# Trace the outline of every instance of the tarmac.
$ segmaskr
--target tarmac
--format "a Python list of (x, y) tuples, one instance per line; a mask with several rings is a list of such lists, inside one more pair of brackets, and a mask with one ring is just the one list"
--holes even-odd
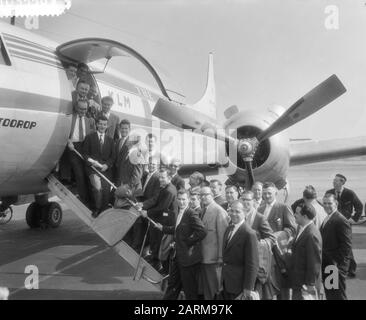
[[(96, 299), (131, 300), (162, 299), (162, 293), (157, 287), (142, 279), (134, 281), (133, 276), (134, 272), (133, 268), (110, 248), (70, 210), (65, 205), (61, 204), (64, 210), (63, 222), (59, 228), (42, 230), (38, 229), (29, 229), (25, 221), (25, 212), (28, 205), (14, 206), (14, 217), (7, 225), (0, 225), (0, 286), (8, 287), (10, 291), (9, 300), (31, 300), (68, 299), (75, 300)], [(289, 178), (291, 185), (290, 203), (301, 197), (304, 185), (312, 184), (318, 189), (320, 198), (324, 191), (330, 188), (334, 173), (340, 172), (348, 177), (350, 187), (355, 190), (364, 203), (366, 199), (366, 160), (322, 163), (291, 168)], [(353, 227), (353, 247), (355, 259), (358, 264), (356, 279), (347, 279), (347, 293), (349, 299), (366, 299), (366, 224)], [(29, 284), (34, 284), (33, 280), (35, 266), (39, 273), (38, 288), (29, 289)]]

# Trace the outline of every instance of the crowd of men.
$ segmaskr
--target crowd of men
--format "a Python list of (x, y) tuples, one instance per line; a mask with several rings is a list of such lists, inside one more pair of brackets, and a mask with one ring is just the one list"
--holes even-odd
[[(362, 214), (363, 205), (354, 192), (344, 187), (347, 177), (337, 173), (333, 182), (334, 188), (326, 192), (323, 199), (319, 201), (314, 186), (307, 186), (303, 192), (303, 196), (290, 207), (278, 200), (278, 190), (272, 182), (256, 182), (249, 191), (230, 184), (224, 186), (218, 179), (207, 181), (203, 173), (195, 172), (189, 177), (189, 189), (179, 175), (180, 159), (174, 159), (168, 162), (157, 149), (157, 138), (151, 133), (145, 137), (145, 148), (141, 148), (141, 141), (130, 138), (131, 122), (112, 113), (113, 99), (108, 96), (99, 99), (96, 90), (85, 78), (85, 65), (69, 67), (68, 77), (75, 89), (73, 96), (74, 111), (69, 141), (60, 165), (60, 174), (64, 181), (74, 176), (79, 199), (91, 209), (94, 218), (110, 206), (125, 207), (124, 198), (132, 198), (141, 214), (124, 239), (153, 266), (163, 274), (169, 274), (168, 283), (163, 299), (179, 299), (182, 290), (187, 299), (311, 299), (318, 299), (324, 292), (327, 299), (346, 299), (346, 276), (354, 277), (357, 266), (352, 253), (352, 235), (350, 219), (357, 221)], [(111, 194), (111, 187), (99, 174), (100, 172), (119, 187), (115, 195)], [(154, 224), (150, 223), (147, 217), (153, 220)]]

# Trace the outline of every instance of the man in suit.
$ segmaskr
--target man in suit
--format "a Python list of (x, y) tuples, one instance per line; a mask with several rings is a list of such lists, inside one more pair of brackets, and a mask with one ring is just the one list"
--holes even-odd
[(211, 300), (220, 292), (221, 278), (222, 262), (223, 246), (224, 234), (228, 224), (228, 217), (226, 211), (214, 201), (212, 192), (210, 187), (202, 187), (200, 192), (203, 209), (202, 216), (202, 221), (205, 226), (207, 233), (206, 237), (202, 240), (201, 246), (203, 259), (202, 258), (201, 271), (202, 288), (205, 300)]
[(74, 173), (75, 178), (76, 182), (77, 190), (80, 199), (86, 206), (89, 200), (88, 193), (88, 188), (87, 177), (84, 168), (84, 161), (73, 151), (75, 150), (82, 154), (83, 150), (83, 144), (86, 136), (90, 134), (95, 131), (95, 124), (94, 119), (88, 118), (86, 117), (87, 107), (87, 102), (84, 100), (79, 100), (76, 105), (76, 109), (72, 116), (71, 128), (67, 148), (65, 149), (66, 157), (68, 160)]
[(134, 161), (130, 156), (131, 156), (130, 152), (134, 144), (134, 142), (130, 140), (129, 135), (131, 127), (130, 123), (127, 119), (123, 119), (119, 125), (119, 129), (121, 138), (117, 140), (116, 147), (115, 177), (116, 185), (118, 186), (122, 184), (128, 184), (133, 192), (142, 189), (141, 181), (143, 172), (143, 165), (140, 163)]
[(196, 187), (194, 188), (189, 190), (190, 202), (189, 207), (190, 205), (190, 209), (194, 210), (199, 216), (201, 219), (202, 213), (201, 200), (200, 196), (200, 192), (201, 188), (200, 187)]
[(303, 297), (302, 291), (314, 295), (320, 291), (321, 260), (322, 252), (322, 239), (319, 231), (313, 222), (316, 215), (316, 212), (313, 206), (305, 204), (304, 206), (295, 212), (295, 220), (299, 227), (296, 237), (292, 245), (292, 255), (290, 261), (291, 286), (293, 291), (292, 300), (304, 300)]
[[(146, 200), (142, 203), (143, 215), (145, 217), (147, 216), (156, 222), (164, 225), (169, 218), (169, 214), (172, 214), (177, 211), (176, 198), (177, 192), (175, 188), (171, 183), (171, 178), (168, 170), (164, 168), (159, 170), (159, 180), (160, 186), (159, 193), (152, 198)], [(150, 234), (149, 239), (151, 252), (152, 266), (159, 271), (162, 267), (159, 258), (159, 251), (161, 240), (163, 235), (161, 231), (156, 228), (150, 229)]]
[(271, 250), (276, 242), (276, 238), (268, 222), (263, 215), (257, 212), (255, 205), (254, 193), (251, 191), (244, 191), (241, 196), (240, 199), (243, 205), (245, 216), (245, 223), (255, 231), (260, 246), (259, 265), (259, 271), (255, 285), (255, 289), (263, 300), (270, 300), (273, 298), (274, 290), (272, 286), (270, 274), (271, 268)]
[[(338, 211), (345, 216), (345, 218), (349, 220), (351, 219), (356, 222), (358, 221), (362, 214), (363, 209), (363, 205), (359, 198), (353, 190), (344, 187), (347, 180), (345, 176), (341, 174), (336, 174), (333, 183), (334, 188), (325, 193), (330, 193), (335, 195), (338, 203)], [(350, 265), (348, 272), (348, 276), (354, 278), (356, 275), (357, 264), (351, 250)]]
[(108, 122), (107, 127), (106, 134), (116, 142), (119, 138), (119, 132), (118, 128), (119, 124), (119, 117), (111, 111), (111, 109), (114, 103), (113, 98), (110, 96), (106, 96), (101, 99), (101, 111), (98, 115), (98, 117), (103, 116), (107, 118)]
[(185, 189), (185, 181), (180, 176), (178, 173), (181, 163), (179, 159), (174, 158), (171, 162), (169, 166), (171, 177), (172, 177), (171, 182), (176, 188), (178, 192), (181, 189)]
[(268, 222), (261, 213), (256, 210), (254, 202), (254, 193), (251, 191), (244, 191), (240, 198), (243, 205), (245, 216), (245, 221), (247, 225), (253, 229), (256, 233), (258, 241), (264, 239), (269, 239), (273, 247), (276, 241), (276, 238)]
[(224, 300), (231, 300), (235, 299), (242, 294), (244, 299), (250, 299), (253, 292), (258, 272), (259, 265), (258, 250), (258, 241), (255, 233), (245, 222), (245, 215), (243, 205), (240, 201), (234, 201), (231, 205), (229, 212), (231, 223), (225, 232), (223, 252), (223, 258), (222, 277)]
[(148, 172), (144, 172), (142, 176), (142, 190), (143, 192), (142, 201), (147, 201), (145, 200), (156, 198), (159, 192), (160, 187), (159, 176), (158, 165), (159, 167), (159, 159), (151, 157), (150, 156), (148, 163)]
[(214, 198), (215, 202), (221, 206), (226, 202), (226, 201), (222, 194), (222, 185), (221, 181), (217, 180), (218, 179), (214, 179), (210, 181), (210, 187), (213, 193)]
[(72, 99), (73, 109), (76, 111), (77, 104), (79, 100), (82, 100), (87, 101), (87, 95), (90, 89), (90, 84), (85, 81), (80, 81), (77, 83), (76, 90), (72, 92)]
[(167, 290), (164, 295), (164, 300), (177, 300), (182, 287), (187, 300), (198, 300), (198, 278), (201, 260), (202, 260), (201, 245), (201, 240), (206, 236), (206, 232), (204, 226), (197, 213), (189, 208), (189, 200), (188, 193), (185, 189), (180, 189), (177, 194), (178, 214), (175, 222), (173, 226), (163, 226), (158, 224), (159, 228), (163, 233), (174, 234), (175, 246), (175, 255), (171, 261), (169, 278)]
[(236, 186), (232, 185), (227, 185), (225, 189), (225, 195), (226, 201), (225, 203), (221, 205), (224, 209), (224, 210), (228, 211), (230, 208), (232, 203), (233, 203), (239, 199), (239, 192)]
[(295, 201), (291, 206), (292, 209), (294, 213), (297, 211), (301, 210), (302, 207), (306, 204), (306, 205), (310, 205), (315, 209), (316, 215), (313, 221), (316, 227), (319, 229), (327, 215), (323, 207), (322, 203), (319, 203), (321, 202), (317, 200), (317, 194), (315, 189), (313, 186), (309, 185), (310, 186), (306, 186), (303, 192), (303, 198)]
[(75, 89), (77, 84), (77, 66), (75, 64), (71, 63), (67, 66), (67, 67), (65, 71), (68, 79), (70, 81), (71, 87)]
[(111, 179), (112, 169), (115, 159), (115, 149), (113, 140), (106, 133), (108, 119), (100, 115), (97, 122), (97, 131), (88, 135), (85, 139), (83, 147), (83, 152), (84, 156), (87, 161), (86, 172), (89, 178), (92, 188), (92, 192), (94, 200), (94, 210), (92, 215), (95, 219), (99, 215), (101, 211), (105, 210), (108, 206), (110, 195), (110, 185), (96, 173), (91, 167), (92, 166), (98, 170), (109, 179)]
[[(291, 209), (286, 205), (277, 201), (277, 187), (271, 182), (266, 182), (263, 186), (263, 199), (264, 201), (258, 209), (258, 212), (264, 215), (267, 220), (277, 239), (282, 239), (280, 243), (286, 242), (286, 247), (288, 245), (295, 234), (296, 228), (295, 220)], [(287, 274), (284, 273), (284, 269), (276, 263), (274, 273), (272, 278), (275, 281), (280, 292), (278, 298), (288, 300), (290, 296), (289, 288), (290, 284), (288, 281)], [(275, 246), (273, 250), (277, 250)]]
[[(324, 285), (324, 289), (327, 300), (347, 300), (346, 291), (346, 278), (348, 270), (349, 270), (350, 256), (352, 249), (352, 239), (351, 241), (352, 232), (351, 227), (349, 222), (337, 209), (338, 204), (334, 194), (326, 194), (323, 199), (324, 208), (328, 215), (322, 225), (320, 230), (323, 242), (322, 265), (322, 274)], [(328, 271), (329, 267), (336, 268), (336, 276), (338, 279), (338, 287), (329, 287), (330, 284), (327, 278), (332, 276), (332, 271)]]
[(254, 203), (256, 210), (262, 204), (263, 198), (262, 200), (263, 187), (263, 183), (258, 181), (254, 183), (252, 187), (252, 191), (254, 194)]
[[(155, 200), (159, 193), (160, 187), (158, 165), (158, 159), (154, 158), (150, 158), (148, 167), (150, 172), (143, 172), (142, 177), (141, 183), (142, 187), (142, 195), (136, 197), (139, 201), (145, 201), (150, 199), (153, 206)], [(142, 218), (143, 217), (138, 217), (130, 230), (126, 235), (124, 239), (136, 252), (140, 252), (146, 230), (148, 225), (147, 220)], [(140, 202), (139, 205), (142, 209), (143, 204), (144, 203)], [(148, 245), (145, 243), (146, 247)]]

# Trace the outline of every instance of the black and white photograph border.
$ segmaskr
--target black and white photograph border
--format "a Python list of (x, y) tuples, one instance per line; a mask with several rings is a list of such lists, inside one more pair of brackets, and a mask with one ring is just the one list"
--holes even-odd
[[(357, 269), (343, 271), (346, 287), (340, 296), (351, 300), (366, 300), (366, 120), (365, 59), (366, 5), (365, 1), (318, 0), (67, 0), (33, 1), (0, 0), (0, 300), (162, 300), (169, 289), (172, 266), (155, 260), (154, 241), (171, 241), (167, 249), (179, 256), (179, 244), (172, 245), (182, 218), (179, 214), (181, 208), (188, 209), (183, 199), (201, 201), (201, 211), (194, 211), (205, 229), (205, 235), (211, 237), (205, 201), (211, 187), (211, 198), (220, 196), (226, 204), (221, 206), (227, 220), (217, 248), (217, 270), (227, 269), (226, 245), (232, 238), (228, 225), (234, 224), (236, 211), (246, 212), (254, 182), (264, 182), (263, 190), (274, 189), (278, 202), (288, 208), (295, 227), (290, 235), (268, 221), (276, 240), (276, 267), (280, 258), (290, 270), (294, 259), (293, 248), (305, 228), (307, 203), (293, 206), (313, 186), (315, 197), (327, 217), (324, 224), (328, 224), (333, 211), (326, 206), (333, 199), (348, 234), (335, 246), (351, 245), (347, 259), (356, 263)], [(337, 286), (340, 261), (334, 261), (326, 276), (318, 261), (319, 291), (313, 296), (305, 285), (303, 299), (335, 299), (340, 297), (324, 293), (324, 286)], [(258, 210), (267, 221), (272, 207), (264, 191)], [(253, 289), (243, 288), (237, 299), (255, 299), (261, 295)], [(228, 298), (223, 283), (224, 273), (218, 276), (220, 289), (212, 298)], [(315, 231), (323, 237), (320, 258), (327, 252), (323, 224)], [(173, 238), (155, 236), (157, 231), (169, 228)], [(197, 280), (200, 299), (207, 298), (203, 282)], [(230, 198), (226, 186), (233, 186), (240, 204)], [(201, 247), (202, 239), (190, 247), (190, 255)], [(176, 299), (187, 299), (184, 285)], [(347, 190), (353, 194), (348, 198), (343, 192)], [(199, 254), (201, 260), (205, 258), (207, 251)], [(335, 196), (322, 198), (331, 191)], [(172, 185), (174, 197), (167, 191)]]

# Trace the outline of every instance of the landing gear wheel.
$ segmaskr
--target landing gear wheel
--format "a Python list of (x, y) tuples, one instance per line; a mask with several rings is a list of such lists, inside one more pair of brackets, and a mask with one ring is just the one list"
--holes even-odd
[(62, 209), (60, 205), (58, 203), (54, 202), (50, 202), (47, 206), (47, 214), (48, 214), (47, 218), (47, 222), (50, 227), (55, 228), (56, 228), (61, 224), (62, 220)]
[(41, 210), (41, 206), (34, 202), (32, 202), (28, 207), (26, 211), (26, 221), (29, 227), (32, 228), (37, 228), (40, 226)]
[(5, 211), (1, 212), (0, 213), (0, 225), (8, 223), (12, 218), (13, 214), (13, 210), (12, 207), (8, 207)]

